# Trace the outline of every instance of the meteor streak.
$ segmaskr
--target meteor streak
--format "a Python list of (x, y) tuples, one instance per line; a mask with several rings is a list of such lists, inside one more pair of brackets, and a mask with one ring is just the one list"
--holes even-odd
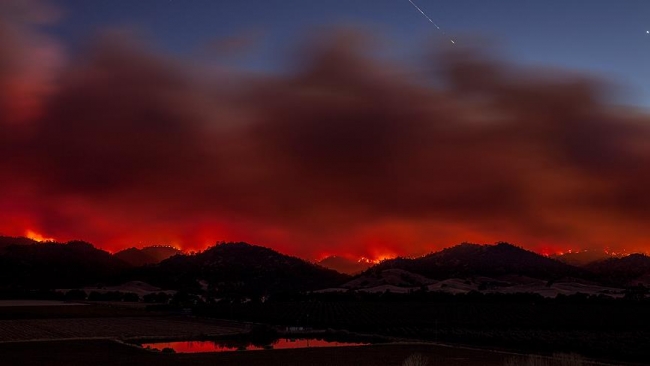
[(441, 30), (441, 29), (428, 15), (411, 0), (408, 0), (423, 16), (439, 30)]
[[(407, 0), (427, 19), (427, 20), (437, 28), (437, 30), (441, 31), (443, 35), (446, 35), (446, 32), (443, 31), (427, 14), (416, 4), (411, 0)], [(455, 41), (454, 40), (450, 38), (450, 42), (455, 45)]]

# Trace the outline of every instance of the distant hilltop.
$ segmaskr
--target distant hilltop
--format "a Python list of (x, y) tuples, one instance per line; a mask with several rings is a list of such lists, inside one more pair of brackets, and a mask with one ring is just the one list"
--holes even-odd
[(298, 291), (315, 291), (324, 289), (390, 291), (409, 291), (422, 288), (438, 291), (515, 291), (554, 294), (581, 290), (604, 294), (617, 292), (609, 288), (620, 288), (650, 283), (650, 257), (640, 254), (617, 257), (581, 254), (578, 261), (572, 256), (544, 256), (507, 243), (487, 244), (461, 244), (417, 258), (394, 258), (375, 263), (371, 261), (355, 261), (339, 257), (329, 257), (316, 264), (263, 247), (244, 243), (220, 243), (205, 250), (191, 255), (169, 246), (159, 245), (140, 248), (131, 248), (112, 254), (83, 241), (74, 241), (66, 243), (38, 242), (28, 238), (0, 237), (0, 289), (42, 289), (71, 288), (100, 285), (117, 285), (130, 281), (143, 281), (163, 289), (258, 294)]

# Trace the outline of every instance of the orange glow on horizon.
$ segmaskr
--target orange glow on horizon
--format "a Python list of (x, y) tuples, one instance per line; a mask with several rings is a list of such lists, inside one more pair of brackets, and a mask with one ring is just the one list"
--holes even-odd
[(53, 238), (44, 236), (32, 230), (26, 230), (25, 232), (25, 236), (30, 239), (39, 242), (54, 242), (57, 241)]
[(393, 253), (387, 253), (385, 254), (380, 254), (373, 257), (374, 258), (361, 257), (358, 262), (363, 263), (367, 263), (376, 264), (380, 263), (385, 260), (393, 259), (398, 257), (399, 256)]
[(380, 262), (377, 260), (370, 259), (365, 257), (361, 257), (357, 262), (359, 263), (372, 264), (376, 264)]
[(344, 253), (326, 252), (328, 253), (321, 254), (315, 257), (316, 258), (315, 262), (319, 262), (331, 257), (336, 257), (343, 258), (350, 261), (362, 264), (370, 264), (372, 265), (377, 264), (385, 260), (394, 259), (400, 256), (396, 254), (389, 254), (376, 256), (362, 255), (357, 255), (348, 253)]
[[(406, 245), (398, 238), (381, 242), (359, 243), (359, 251), (350, 251), (348, 246), (345, 250), (340, 246), (334, 245), (327, 251), (314, 255), (307, 251), (301, 251), (295, 250), (286, 244), (289, 240), (271, 240), (263, 235), (257, 235), (255, 229), (248, 232), (244, 231), (239, 228), (227, 230), (227, 226), (220, 226), (219, 231), (228, 235), (214, 234), (209, 231), (199, 231), (193, 235), (182, 236), (162, 235), (155, 235), (156, 239), (147, 240), (146, 232), (139, 232), (138, 239), (134, 240), (127, 236), (110, 238), (105, 240), (78, 235), (80, 240), (86, 240), (97, 248), (113, 253), (132, 247), (140, 248), (149, 247), (167, 247), (175, 249), (185, 254), (199, 253), (223, 242), (246, 242), (251, 244), (269, 248), (282, 254), (294, 256), (305, 259), (310, 258), (316, 258), (315, 263), (331, 256), (337, 256), (356, 263), (374, 265), (386, 260), (394, 259), (398, 257), (411, 258), (418, 258), (460, 244), (463, 240), (448, 241), (444, 244), (419, 245), (413, 246)], [(603, 258), (619, 258), (628, 256), (635, 253), (649, 255), (648, 251), (641, 249), (603, 247), (599, 248), (580, 248), (576, 246), (570, 246), (565, 243), (557, 244), (526, 245), (526, 241), (517, 241), (512, 244), (547, 257), (552, 257), (572, 254), (576, 255), (589, 252), (595, 255), (601, 254)], [(55, 237), (34, 229), (24, 229), (22, 236), (40, 243), (53, 242), (65, 242), (72, 237), (59, 232)], [(357, 238), (340, 239), (347, 244)], [(7, 230), (3, 232), (10, 236), (18, 233)], [(476, 244), (493, 244), (489, 242), (476, 242)], [(322, 243), (314, 243), (315, 250)], [(216, 240), (208, 239), (211, 237), (220, 237)]]

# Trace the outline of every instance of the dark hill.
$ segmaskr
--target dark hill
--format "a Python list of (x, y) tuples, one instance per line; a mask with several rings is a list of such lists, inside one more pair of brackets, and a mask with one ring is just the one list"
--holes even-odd
[(499, 243), (495, 245), (482, 245), (465, 243), (415, 259), (398, 258), (384, 261), (369, 270), (372, 271), (389, 269), (393, 268), (400, 269), (435, 279), (444, 279), (457, 277), (514, 275), (520, 275), (543, 279), (554, 279), (568, 276), (581, 277), (585, 272), (577, 268), (540, 255), (513, 245), (505, 243)]
[(28, 238), (24, 237), (18, 237), (0, 236), (0, 250), (1, 250), (6, 247), (14, 245), (25, 245), (38, 244), (38, 242)]
[(566, 253), (559, 255), (552, 255), (551, 258), (555, 259), (561, 262), (571, 265), (580, 267), (585, 266), (591, 263), (599, 261), (604, 260), (610, 257), (605, 251), (592, 250), (590, 251), (583, 251), (570, 253)]
[(158, 263), (168, 258), (181, 253), (179, 250), (172, 247), (164, 246), (151, 246), (140, 249), (134, 248), (129, 248), (116, 253), (115, 256), (116, 257), (132, 266), (136, 267)]
[(362, 272), (371, 267), (372, 263), (361, 261), (355, 261), (344, 257), (336, 256), (329, 256), (316, 263), (319, 265), (336, 271), (342, 273), (353, 275), (358, 274)]
[(143, 252), (137, 248), (133, 247), (118, 252), (114, 254), (115, 257), (130, 265), (134, 267), (144, 266), (144, 265), (157, 263), (155, 259)]
[(149, 246), (141, 249), (142, 252), (155, 260), (156, 264), (175, 255), (183, 253), (181, 251), (173, 247), (167, 246)]
[(615, 284), (626, 285), (634, 285), (635, 280), (646, 275), (650, 274), (650, 257), (643, 254), (634, 254), (620, 258), (612, 258), (592, 263), (584, 267), (593, 273), (602, 281)]
[(166, 288), (198, 288), (201, 281), (208, 285), (208, 290), (217, 293), (265, 294), (273, 292), (311, 290), (339, 285), (349, 279), (349, 276), (310, 263), (298, 258), (284, 255), (270, 249), (243, 243), (222, 243), (194, 255), (178, 255), (170, 258), (155, 266), (143, 269), (142, 273), (146, 281)]
[(126, 269), (126, 264), (105, 251), (97, 249), (89, 243), (74, 241), (65, 244), (52, 242), (30, 244), (19, 240), (19, 244), (3, 246), (0, 250), (0, 288), (68, 288), (88, 285), (111, 279)]

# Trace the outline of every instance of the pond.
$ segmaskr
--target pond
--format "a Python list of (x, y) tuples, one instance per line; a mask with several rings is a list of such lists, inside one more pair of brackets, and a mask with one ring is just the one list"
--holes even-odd
[(171, 349), (178, 353), (226, 352), (239, 351), (248, 351), (278, 349), (317, 348), (318, 347), (339, 347), (362, 346), (370, 344), (368, 343), (338, 342), (319, 339), (295, 338), (283, 338), (277, 340), (269, 345), (263, 346), (233, 341), (187, 341), (169, 342), (145, 343), (141, 345), (143, 348), (159, 350)]

